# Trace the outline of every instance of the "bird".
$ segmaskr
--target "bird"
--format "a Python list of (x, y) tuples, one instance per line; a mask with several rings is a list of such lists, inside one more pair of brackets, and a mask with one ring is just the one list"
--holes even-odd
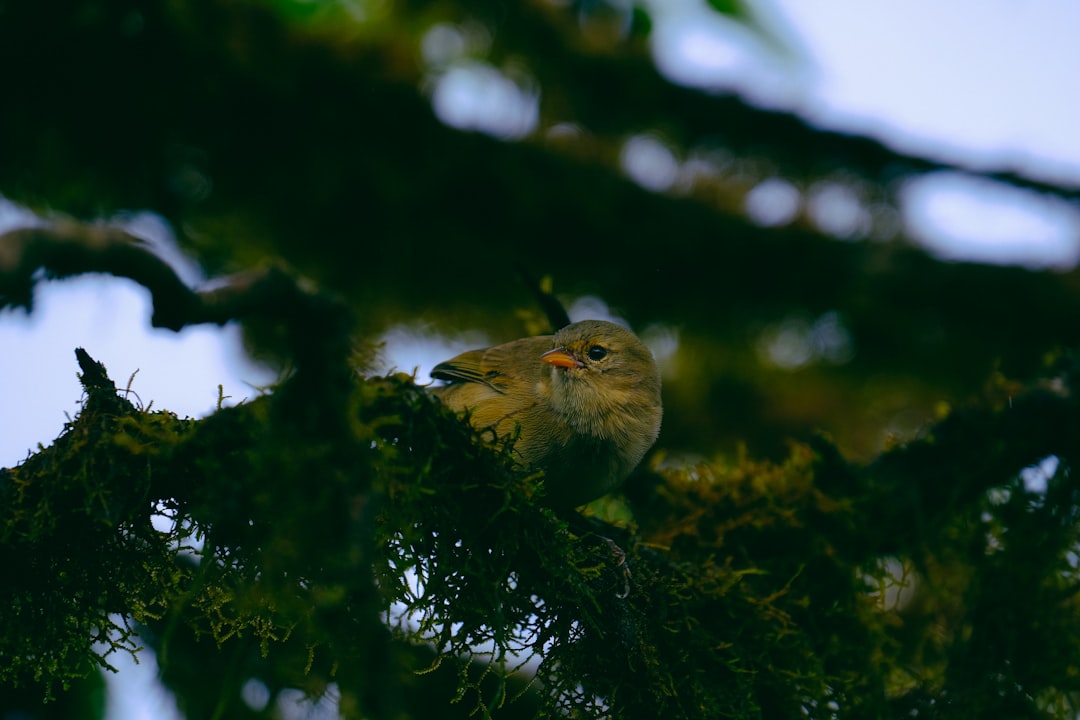
[(527, 337), (484, 349), (470, 350), (435, 366), (430, 375), (446, 383), (431, 390), (450, 409), (463, 413), (476, 431), (492, 431), (499, 439), (516, 433), (513, 450), (520, 465), (530, 471), (543, 470), (544, 480), (543, 502), (554, 508), (575, 508), (616, 490), (657, 440), (662, 420), (661, 376), (650, 350), (633, 332), (617, 324), (601, 320), (584, 320), (567, 325), (552, 335)]

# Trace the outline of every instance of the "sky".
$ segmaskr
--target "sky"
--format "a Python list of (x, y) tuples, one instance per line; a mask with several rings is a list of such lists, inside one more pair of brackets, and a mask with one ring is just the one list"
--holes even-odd
[(1080, 25), (1080, 5), (1070, 0), (950, 0), (912, 0), (891, 4), (893, 11), (882, 11), (883, 3), (788, 0), (775, 0), (789, 28), (796, 29), (815, 67), (805, 110), (809, 118), (834, 127), (887, 134), (888, 143), (897, 148), (990, 167), (1010, 166), (1047, 179), (1080, 184), (1080, 133), (1076, 132), (1080, 100), (1080, 51), (1075, 34)]
[[(1014, 168), (1048, 180), (1080, 185), (1080, 44), (1074, 39), (1080, 24), (1080, 4), (1070, 0), (908, 0), (902, 3), (853, 0), (776, 0), (759, 4), (760, 17), (777, 42), (771, 46), (704, 8), (703, 0), (654, 0), (654, 51), (660, 70), (678, 82), (715, 90), (734, 90), (768, 106), (795, 108), (820, 126), (871, 135), (902, 151), (973, 165)], [(255, 394), (273, 375), (244, 359), (236, 328), (199, 327), (177, 334), (149, 329), (148, 293), (127, 281), (91, 277), (39, 285), (34, 314), (0, 310), (0, 464), (17, 465), (39, 442), (48, 445), (78, 409), (79, 392), (73, 349), (80, 346), (105, 363), (118, 385), (130, 382), (140, 402), (196, 418), (216, 408), (220, 383), (232, 403)], [(1080, 213), (1065, 203), (963, 175), (941, 172), (905, 189), (907, 229), (939, 257), (1055, 268), (1071, 268), (1080, 258)], [(484, 81), (502, 82), (485, 67), (480, 81), (457, 68), (431, 95), (437, 112), (448, 124), (465, 127), (477, 121), (478, 93), (489, 106), (514, 93), (504, 82), (493, 95)], [(153, 686), (152, 661), (110, 679), (109, 719), (170, 718), (169, 699)], [(385, 364), (408, 370), (420, 365), (422, 378), (433, 362), (463, 348), (402, 341), (389, 349)], [(166, 226), (148, 212), (122, 218), (133, 232), (156, 237), (193, 284), (203, 279), (193, 264), (176, 255)], [(33, 221), (15, 206), (0, 200), (0, 230)], [(528, 130), (528, 112), (520, 108), (505, 111), (522, 133)]]

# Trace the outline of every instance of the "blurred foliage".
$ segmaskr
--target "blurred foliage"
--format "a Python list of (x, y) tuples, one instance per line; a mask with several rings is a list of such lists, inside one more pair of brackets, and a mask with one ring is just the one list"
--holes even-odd
[[(160, 212), (211, 274), (251, 267), (271, 256), (285, 261), (359, 307), (357, 333), (370, 337), (399, 322), (452, 331), (483, 326), (496, 340), (517, 337), (522, 329), (507, 308), (527, 306), (529, 297), (513, 268), (553, 277), (564, 300), (597, 294), (638, 329), (657, 325), (677, 331), (683, 347), (670, 374), (665, 445), (693, 452), (732, 452), (744, 442), (757, 454), (780, 459), (786, 440), (826, 427), (845, 451), (866, 460), (882, 449), (889, 435), (917, 432), (937, 404), (970, 401), (993, 370), (1029, 379), (1046, 353), (1077, 343), (1075, 273), (1036, 273), (1017, 268), (935, 262), (903, 240), (896, 197), (907, 181), (947, 166), (898, 153), (870, 140), (824, 132), (789, 114), (758, 109), (730, 94), (697, 92), (666, 82), (648, 58), (648, 32), (590, 33), (576, 3), (368, 2), (65, 0), (53, 4), (0, 2), (0, 62), (21, 69), (8, 80), (0, 126), (0, 193), (39, 209), (93, 219), (142, 208)], [(434, 116), (429, 97), (450, 68), (469, 63), (490, 67), (539, 94), (538, 129), (519, 143), (447, 129)], [(802, 365), (775, 364), (766, 350), (779, 330), (835, 317), (852, 350), (839, 363), (812, 353)], [(650, 193), (623, 176), (618, 160), (628, 138), (658, 138), (683, 165), (676, 185), (663, 194)], [(748, 192), (779, 177), (802, 194), (794, 220), (779, 227), (758, 227), (744, 212)], [(852, 197), (861, 219), (844, 238), (832, 237), (815, 222), (813, 197), (830, 187)], [(436, 27), (450, 37), (449, 59), (427, 62), (421, 48)], [(1069, 199), (1077, 194), (1004, 172), (990, 175)]]
[[(0, 121), (0, 193), (52, 218), (121, 222), (130, 211), (156, 211), (212, 276), (279, 262), (304, 274), (319, 291), (261, 296), (192, 318), (193, 299), (174, 277), (170, 298), (156, 297), (155, 322), (166, 326), (243, 317), (252, 349), (293, 369), (273, 393), (197, 422), (134, 407), (87, 355), (81, 358), (87, 403), (54, 445), (0, 476), (0, 557), (11, 581), (0, 584), (0, 677), (4, 712), (97, 716), (100, 686), (83, 684), (116, 653), (150, 644), (187, 717), (273, 717), (289, 691), (335, 695), (346, 717), (391, 718), (467, 715), (604, 717), (1074, 717), (1080, 625), (1075, 598), (1077, 543), (1075, 360), (1078, 275), (934, 261), (904, 237), (898, 197), (907, 182), (940, 170), (966, 171), (1075, 203), (1079, 192), (1003, 169), (982, 172), (896, 152), (877, 141), (820, 130), (791, 114), (758, 108), (732, 94), (679, 88), (658, 73), (648, 53), (654, 21), (642, 5), (598, 0), (563, 2), (204, 0), (0, 0), (0, 59), (9, 69)], [(521, 277), (553, 277), (564, 304), (595, 295), (644, 334), (677, 338), (677, 351), (665, 361), (665, 424), (656, 455), (628, 481), (624, 497), (598, 504), (589, 517), (556, 517), (542, 505), (542, 488), (511, 473), (502, 447), (490, 452), (405, 376), (355, 378), (341, 366), (351, 342), (365, 359), (382, 332), (399, 325), (448, 333), (482, 326), (497, 340), (519, 336), (534, 284)], [(461, 67), (490, 70), (536, 102), (536, 128), (499, 139), (443, 126), (432, 107), (441, 82)], [(59, 276), (94, 270), (132, 276), (131, 248), (61, 267), (0, 245), (0, 305), (29, 305), (37, 261)], [(663, 147), (680, 168), (672, 184), (652, 193), (625, 177), (622, 157), (635, 138)], [(800, 195), (789, 222), (759, 225), (746, 210), (750, 192), (780, 178)], [(858, 222), (846, 229), (823, 220), (819, 199), (833, 188), (854, 202)], [(750, 2), (712, 2), (729, 19), (760, 30)], [(267, 691), (264, 704), (243, 700), (248, 682)], [(55, 701), (26, 711), (27, 693)]]

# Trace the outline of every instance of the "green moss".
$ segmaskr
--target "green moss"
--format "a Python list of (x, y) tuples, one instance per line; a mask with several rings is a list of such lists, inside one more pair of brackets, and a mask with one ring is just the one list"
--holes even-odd
[[(1066, 460), (1078, 409), (1066, 397), (1032, 393), (1008, 407), (950, 415), (923, 441), (899, 447), (868, 468), (852, 467), (824, 440), (794, 446), (783, 464), (752, 461), (639, 472), (629, 487), (647, 490), (626, 504), (634, 524), (620, 528), (593, 517), (557, 516), (544, 506), (542, 478), (517, 475), (510, 458), (511, 438), (493, 449), (404, 375), (356, 379), (349, 396), (335, 403), (347, 415), (348, 443), (324, 441), (325, 417), (281, 413), (289, 387), (197, 422), (134, 407), (110, 386), (90, 387), (84, 409), (53, 445), (3, 475), (2, 552), (11, 580), (0, 588), (0, 678), (5, 684), (42, 685), (47, 696), (146, 641), (158, 651), (164, 675), (191, 716), (258, 713), (243, 705), (237, 688), (253, 676), (273, 691), (296, 686), (318, 696), (335, 682), (346, 716), (403, 717), (416, 710), (412, 688), (438, 676), (446, 707), (512, 718), (523, 709), (582, 717), (883, 717), (932, 706), (943, 716), (1003, 702), (1023, 713), (1060, 715), (1076, 692), (1080, 620), (1075, 601), (1076, 496)], [(1044, 496), (1025, 489), (1017, 473), (1025, 463), (1053, 450), (1062, 458)], [(1025, 425), (1045, 416), (1067, 428), (1047, 436)], [(934, 485), (946, 467), (959, 475), (947, 491)], [(988, 438), (1001, 437), (997, 458), (984, 456)], [(444, 689), (449, 660), (457, 691)]]

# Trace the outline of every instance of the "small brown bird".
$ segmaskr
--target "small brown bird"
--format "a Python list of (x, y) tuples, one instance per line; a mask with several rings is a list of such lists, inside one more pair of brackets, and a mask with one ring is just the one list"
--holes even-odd
[(607, 321), (587, 320), (568, 325), (552, 336), (529, 337), (485, 349), (469, 351), (436, 366), (430, 375), (449, 384), (432, 390), (449, 407), (457, 411), (470, 411), (469, 422), (477, 429), (492, 429), (500, 437), (519, 432), (514, 448), (524, 467), (544, 470), (547, 502), (553, 506), (572, 507), (584, 504), (616, 489), (654, 443), (659, 432), (662, 414), (660, 373), (648, 348), (629, 330)]

